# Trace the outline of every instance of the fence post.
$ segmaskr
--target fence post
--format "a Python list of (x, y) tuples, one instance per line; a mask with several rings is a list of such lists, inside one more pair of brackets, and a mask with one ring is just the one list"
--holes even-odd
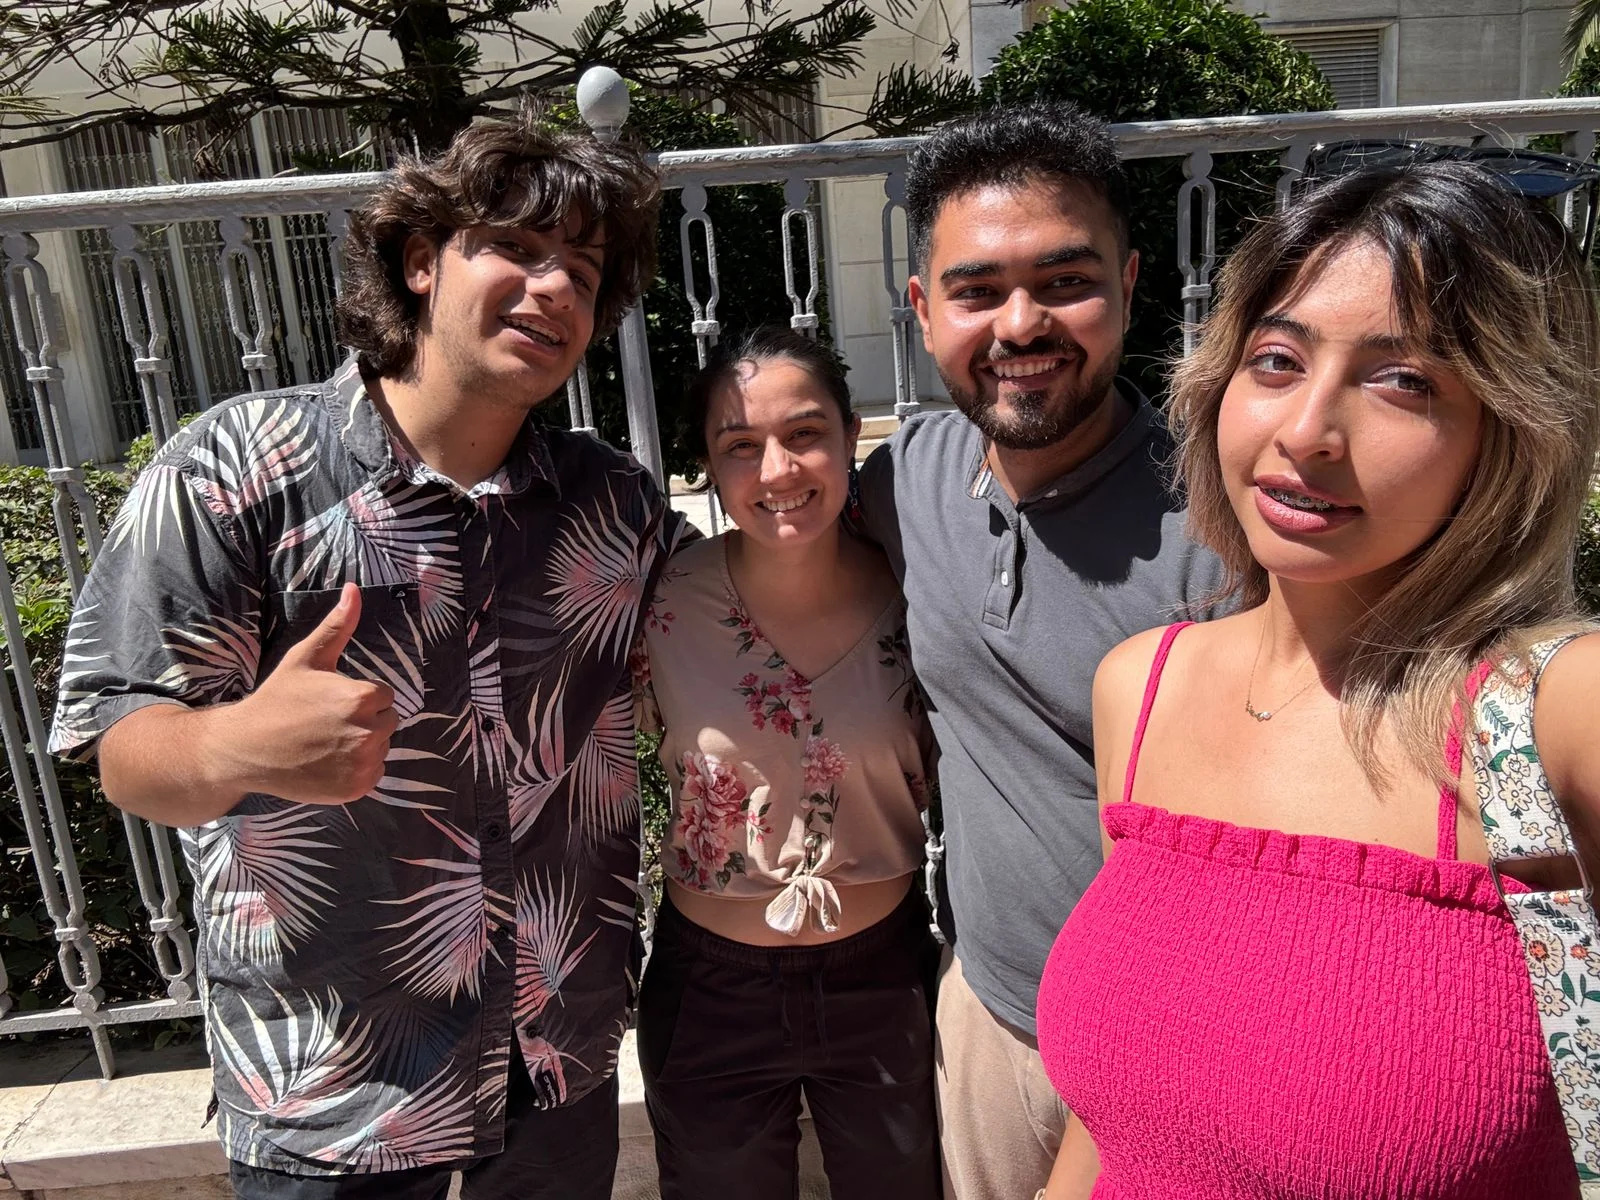
[(894, 236), (894, 214), (897, 209), (903, 213), (905, 205), (905, 170), (903, 162), (887, 171), (884, 182), (885, 202), (881, 212), (883, 280), (890, 307), (895, 397), (894, 415), (901, 423), (921, 410), (917, 393), (915, 363), (915, 340), (917, 333), (914, 309), (909, 299), (908, 277), (918, 271), (915, 248), (910, 244), (910, 230), (907, 226), (907, 255), (905, 276), (900, 275)]
[[(1206, 150), (1197, 150), (1186, 156), (1183, 163), (1185, 181), (1180, 187), (1177, 199), (1177, 258), (1183, 281), (1181, 296), (1184, 311), (1183, 352), (1186, 357), (1194, 351), (1200, 324), (1207, 314), (1212, 293), (1211, 274), (1215, 263), (1216, 191), (1210, 176), (1212, 157)], [(1200, 199), (1199, 254), (1195, 253), (1194, 204), (1197, 194)]]
[[(668, 487), (661, 449), (645, 320), (641, 302), (628, 311), (617, 330), (632, 452), (665, 492)], [(602, 142), (616, 142), (627, 119), (630, 102), (626, 81), (609, 67), (597, 66), (587, 69), (577, 85), (576, 99), (581, 117)]]

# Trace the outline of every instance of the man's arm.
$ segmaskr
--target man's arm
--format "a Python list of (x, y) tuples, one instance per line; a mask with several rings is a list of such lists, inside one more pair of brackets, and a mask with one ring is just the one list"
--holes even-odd
[(103, 788), (111, 801), (128, 812), (169, 826), (186, 827), (207, 823), (226, 814), (248, 793), (262, 793), (311, 804), (342, 804), (363, 796), (382, 778), (390, 738), (398, 722), (390, 688), (339, 675), (336, 664), (360, 621), (360, 592), (347, 583), (335, 608), (309, 636), (293, 646), (263, 684), (242, 701), (192, 709), (182, 704), (159, 704), (138, 709), (116, 722), (101, 738), (99, 752)]
[(192, 477), (179, 452), (172, 451), (144, 471), (108, 534), (75, 610), (66, 646), (51, 750), (81, 759), (99, 757), (106, 793), (119, 807), (164, 824), (190, 826), (217, 818), (253, 790), (311, 803), (341, 803), (363, 793), (377, 780), (395, 720), (390, 689), (337, 674), (338, 658), (360, 619), (360, 593), (349, 584), (322, 624), (289, 650), (267, 679), (261, 678), (264, 581), (227, 495)]

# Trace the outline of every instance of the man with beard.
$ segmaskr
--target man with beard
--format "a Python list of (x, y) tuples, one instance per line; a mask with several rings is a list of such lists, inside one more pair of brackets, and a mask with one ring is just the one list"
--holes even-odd
[(1158, 413), (1130, 382), (1117, 377), (1140, 258), (1128, 245), (1125, 178), (1106, 126), (1062, 104), (995, 109), (940, 129), (910, 159), (906, 207), (915, 269), (909, 288), (927, 347), (959, 411), (916, 415), (866, 462), (860, 481), (864, 525), (886, 550), (907, 594), (910, 644), (939, 744), (946, 869), (941, 907), (953, 949), (941, 977), (937, 1005), (938, 1084), (946, 1195), (966, 1200), (1017, 1200), (1046, 1184), (1067, 1115), (1041, 1067), (1034, 1036), (1035, 998), (1046, 953), (1102, 861), (1091, 728), (1091, 690), (1097, 664), (1117, 642), (1201, 605), (1221, 582), (1220, 563), (1183, 537), (1183, 513), (1162, 479), (1171, 443)]

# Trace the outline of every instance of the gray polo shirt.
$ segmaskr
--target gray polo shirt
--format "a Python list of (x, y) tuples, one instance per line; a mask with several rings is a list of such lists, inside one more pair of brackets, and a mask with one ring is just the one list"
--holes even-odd
[(1060, 928), (1101, 864), (1091, 729), (1091, 691), (1095, 669), (1109, 649), (1133, 634), (1179, 618), (1214, 592), (1221, 580), (1220, 562), (1184, 537), (1182, 510), (1164, 482), (1172, 445), (1160, 416), (1130, 384), (1118, 381), (1124, 395), (1138, 399), (1134, 417), (1102, 452), (1015, 506), (985, 466), (983, 438), (959, 411), (918, 414), (869, 457), (860, 474), (864, 525), (886, 551), (907, 595), (910, 646), (941, 752), (939, 775), (945, 833), (945, 870), (954, 945), (968, 983), (994, 1014), (1031, 1033), (1042, 966)]

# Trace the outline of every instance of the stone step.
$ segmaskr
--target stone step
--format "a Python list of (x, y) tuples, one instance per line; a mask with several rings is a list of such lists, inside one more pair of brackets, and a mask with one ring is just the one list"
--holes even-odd
[(899, 419), (891, 415), (863, 416), (860, 437), (862, 441), (870, 440), (879, 441), (885, 439), (898, 429), (900, 423)]

